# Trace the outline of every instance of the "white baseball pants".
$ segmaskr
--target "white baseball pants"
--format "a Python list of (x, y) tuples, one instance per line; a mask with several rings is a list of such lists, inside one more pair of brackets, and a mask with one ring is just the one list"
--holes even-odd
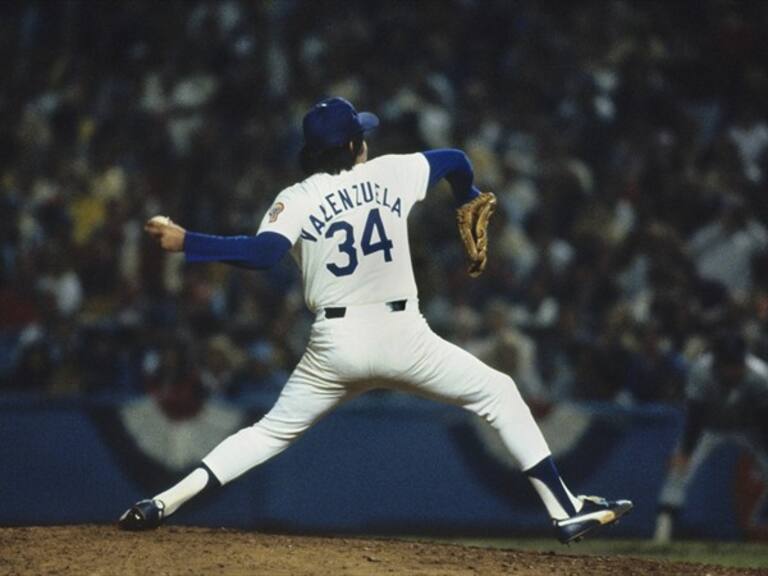
[(433, 333), (420, 313), (416, 301), (408, 301), (405, 311), (392, 311), (385, 303), (347, 307), (345, 317), (326, 319), (321, 309), (313, 326), (307, 350), (290, 377), (274, 407), (259, 422), (228, 437), (209, 453), (203, 461), (224, 485), (252, 468), (279, 454), (319, 419), (339, 404), (371, 389), (383, 387), (405, 391), (460, 406), (484, 418), (500, 435), (505, 445), (524, 471), (550, 455), (550, 449), (511, 377), (489, 367), (470, 354)]

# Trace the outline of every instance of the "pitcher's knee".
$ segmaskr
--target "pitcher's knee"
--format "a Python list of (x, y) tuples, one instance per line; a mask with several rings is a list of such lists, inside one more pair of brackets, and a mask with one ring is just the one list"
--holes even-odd
[(475, 412), (486, 420), (491, 426), (498, 427), (498, 423), (500, 419), (504, 419), (523, 413), (530, 413), (529, 408), (522, 398), (513, 380), (509, 377), (502, 379), (496, 379), (488, 388), (488, 393), (485, 399), (476, 406)]
[(295, 421), (286, 421), (274, 419), (267, 415), (246, 430), (251, 430), (252, 434), (276, 441), (289, 443), (296, 439), (310, 427), (310, 423)]
[(264, 450), (273, 451), (280, 450), (290, 444), (300, 433), (293, 430), (287, 427), (279, 426), (263, 419), (252, 425), (241, 429), (224, 441), (242, 453), (251, 453)]

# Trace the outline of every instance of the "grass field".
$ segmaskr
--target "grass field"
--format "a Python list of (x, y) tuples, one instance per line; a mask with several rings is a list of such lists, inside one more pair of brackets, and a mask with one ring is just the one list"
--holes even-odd
[(447, 539), (438, 541), (475, 546), (570, 554), (599, 555), (622, 555), (666, 561), (680, 561), (746, 568), (768, 568), (768, 543), (711, 542), (691, 541), (676, 542), (668, 545), (661, 545), (645, 540), (588, 540), (569, 546), (564, 546), (551, 539), (463, 539), (451, 540)]

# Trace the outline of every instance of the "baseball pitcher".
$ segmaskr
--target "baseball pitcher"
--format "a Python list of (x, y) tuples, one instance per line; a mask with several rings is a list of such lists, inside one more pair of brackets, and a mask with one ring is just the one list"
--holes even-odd
[(145, 227), (166, 251), (183, 251), (188, 262), (226, 262), (257, 269), (273, 267), (289, 250), (300, 268), (306, 305), (316, 315), (307, 350), (292, 373), (274, 407), (260, 421), (224, 440), (203, 459), (201, 466), (176, 485), (150, 499), (140, 501), (123, 514), (118, 525), (125, 530), (152, 530), (194, 496), (232, 481), (254, 467), (279, 454), (313, 424), (338, 405), (371, 389), (385, 387), (406, 391), (458, 405), (484, 418), (498, 433), (542, 499), (561, 542), (575, 541), (598, 526), (612, 523), (633, 507), (629, 500), (610, 501), (594, 496), (573, 496), (559, 475), (545, 440), (512, 379), (433, 333), (421, 314), (411, 261), (407, 228), (407, 216), (432, 185), (444, 178), (449, 182), (457, 203), (457, 224), (468, 258), (468, 273), (475, 277), (483, 272), (488, 254), (487, 224), (497, 202), (494, 195), (474, 188), (472, 165), (460, 150), (439, 150), (369, 159), (365, 134), (380, 123), (374, 113), (358, 112), (348, 101), (337, 97), (323, 100), (312, 107), (303, 119), (304, 146), (300, 158), (306, 179), (281, 191), (264, 217), (256, 236), (219, 237), (189, 232), (165, 217), (153, 217)]

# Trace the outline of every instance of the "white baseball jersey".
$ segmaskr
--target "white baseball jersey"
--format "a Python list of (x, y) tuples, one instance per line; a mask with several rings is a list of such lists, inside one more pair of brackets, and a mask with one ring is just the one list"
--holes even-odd
[(333, 306), (346, 306), (417, 298), (417, 289), (412, 268), (407, 229), (407, 217), (416, 202), (424, 198), (429, 180), (429, 164), (421, 153), (405, 155), (385, 155), (355, 166), (336, 175), (319, 173), (281, 191), (262, 221), (259, 232), (276, 232), (286, 237), (294, 246), (292, 252), (302, 271), (305, 301), (310, 310)]

